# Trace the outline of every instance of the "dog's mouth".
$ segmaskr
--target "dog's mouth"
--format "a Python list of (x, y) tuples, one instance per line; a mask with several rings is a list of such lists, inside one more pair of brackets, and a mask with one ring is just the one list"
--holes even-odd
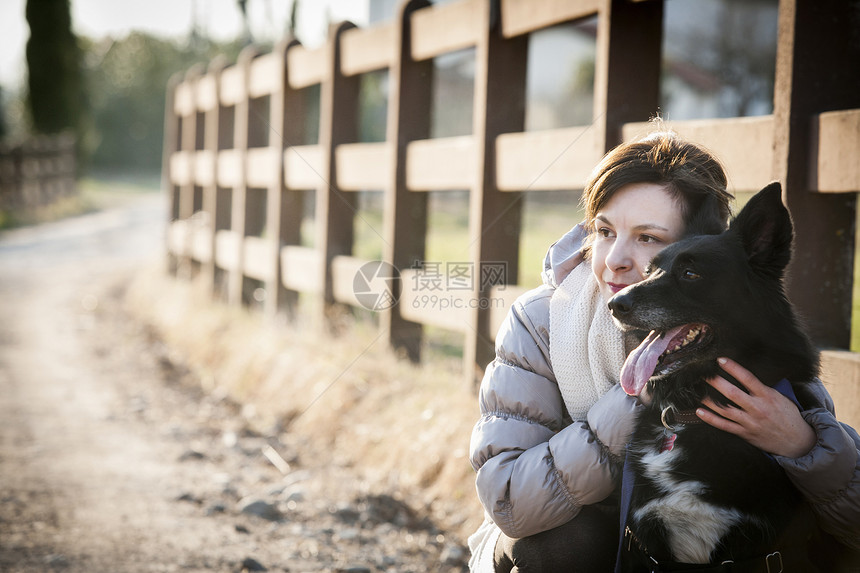
[(621, 369), (621, 384), (626, 393), (633, 396), (638, 396), (650, 378), (670, 373), (678, 369), (688, 362), (687, 358), (711, 342), (712, 336), (708, 326), (700, 323), (695, 323), (679, 326), (667, 331), (651, 331), (642, 343), (630, 353)]

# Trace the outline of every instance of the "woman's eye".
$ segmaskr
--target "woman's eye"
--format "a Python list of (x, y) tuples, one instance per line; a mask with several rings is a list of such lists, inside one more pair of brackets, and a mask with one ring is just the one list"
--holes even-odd
[(604, 238), (611, 237), (612, 233), (611, 229), (604, 227), (602, 227), (597, 229), (597, 234), (602, 237)]
[(661, 240), (656, 237), (648, 235), (644, 235), (640, 236), (640, 241), (644, 243), (656, 243), (661, 242), (659, 241)]
[(686, 269), (682, 274), (683, 278), (687, 280), (693, 281), (697, 280), (701, 278), (701, 276), (693, 270), (689, 269)]

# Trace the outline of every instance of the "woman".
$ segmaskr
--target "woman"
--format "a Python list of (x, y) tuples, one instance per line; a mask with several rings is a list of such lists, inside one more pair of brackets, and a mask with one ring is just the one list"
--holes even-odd
[[(472, 571), (611, 571), (618, 539), (617, 490), (625, 448), (640, 402), (624, 393), (617, 382), (622, 362), (637, 341), (625, 340), (612, 323), (605, 302), (618, 290), (643, 279), (646, 263), (666, 245), (683, 237), (695, 220), (696, 232), (718, 232), (726, 227), (730, 201), (723, 169), (708, 152), (670, 133), (658, 132), (640, 141), (617, 147), (595, 169), (582, 195), (587, 219), (552, 246), (544, 262), (544, 284), (517, 299), (496, 338), (497, 358), (488, 366), (480, 391), (481, 418), (473, 430), (471, 452), (478, 493), (486, 513), (486, 521), (470, 540)], [(706, 422), (733, 433), (774, 454), (810, 502), (823, 528), (860, 546), (860, 499), (859, 438), (853, 430), (839, 425), (832, 414), (832, 403), (819, 383), (822, 408), (801, 414), (787, 407), (788, 400), (763, 385), (738, 365), (730, 362), (723, 367), (752, 390), (748, 397), (720, 378), (710, 382), (739, 406), (735, 411), (717, 407), (699, 414)], [(765, 429), (752, 420), (764, 410), (771, 427)]]

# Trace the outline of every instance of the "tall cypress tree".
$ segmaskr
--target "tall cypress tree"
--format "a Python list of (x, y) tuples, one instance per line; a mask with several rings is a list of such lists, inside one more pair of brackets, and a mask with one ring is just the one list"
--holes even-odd
[(78, 129), (81, 121), (82, 99), (80, 63), (81, 53), (75, 36), (72, 31), (69, 0), (27, 0), (26, 16), (31, 32), (26, 48), (28, 68), (28, 104), (35, 131), (46, 134)]
[(0, 86), (0, 140), (6, 137), (8, 129), (6, 121), (6, 102), (5, 97), (2, 86)]

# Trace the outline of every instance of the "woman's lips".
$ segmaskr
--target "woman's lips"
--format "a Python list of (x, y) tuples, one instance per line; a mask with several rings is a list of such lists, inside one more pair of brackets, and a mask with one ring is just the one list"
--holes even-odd
[(628, 286), (630, 285), (625, 284), (621, 284), (609, 282), (606, 282), (607, 286), (609, 287), (613, 294), (617, 293)]

